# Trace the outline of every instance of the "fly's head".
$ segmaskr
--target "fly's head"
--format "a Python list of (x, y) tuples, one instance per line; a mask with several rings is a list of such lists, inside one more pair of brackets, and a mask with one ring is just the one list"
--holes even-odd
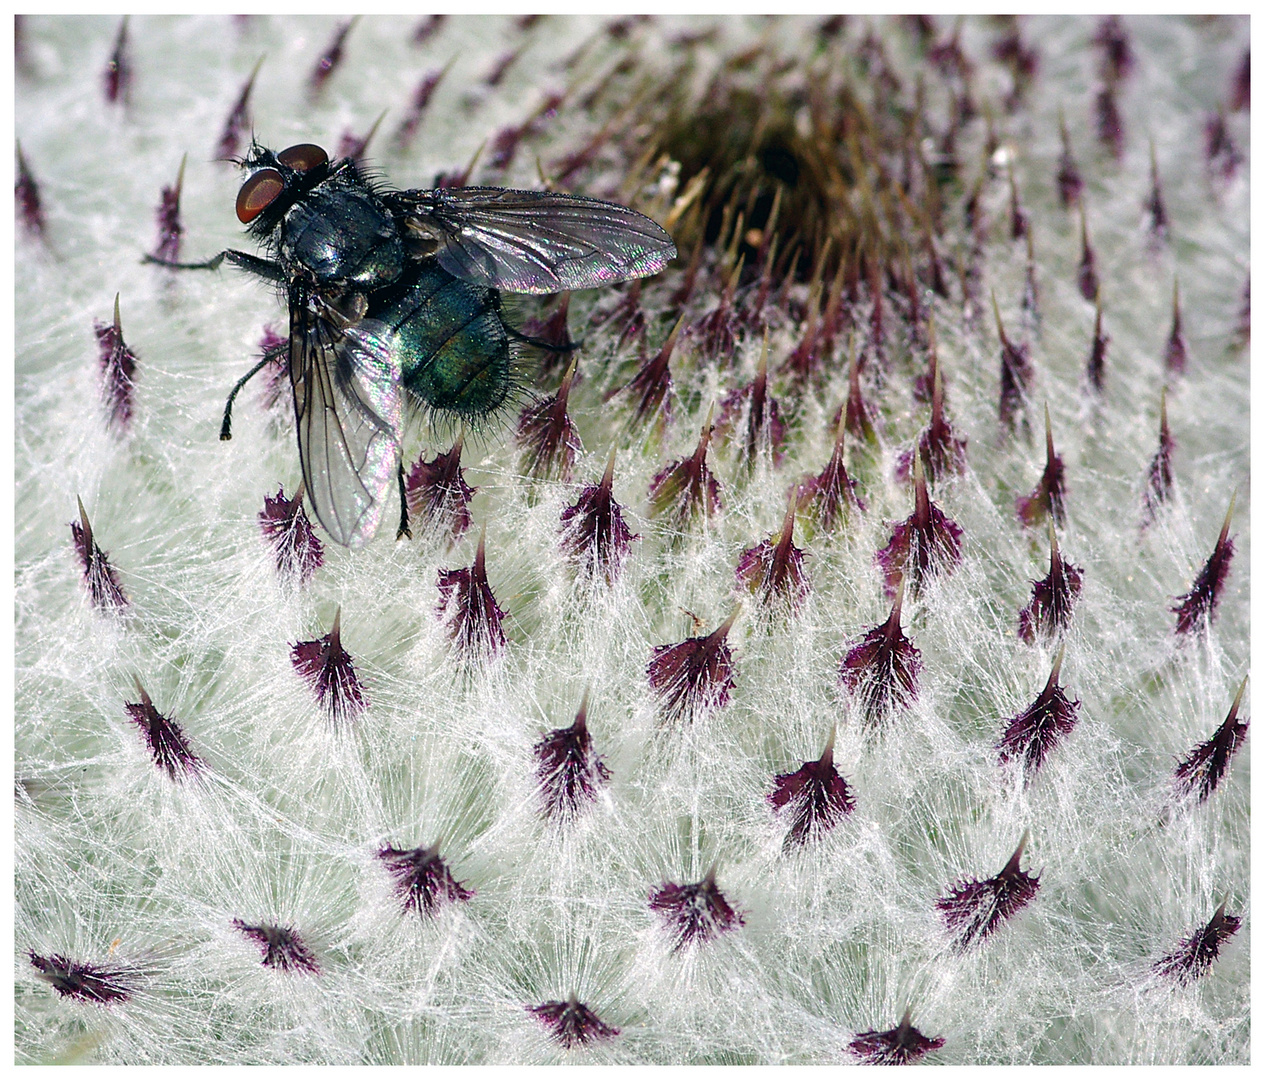
[(240, 188), (236, 202), (236, 212), (240, 222), (248, 226), (251, 233), (262, 238), (269, 236), (290, 208), (328, 178), (337, 166), (331, 166), (326, 150), (314, 144), (298, 144), (276, 152), (253, 142), (241, 164), (249, 174)]

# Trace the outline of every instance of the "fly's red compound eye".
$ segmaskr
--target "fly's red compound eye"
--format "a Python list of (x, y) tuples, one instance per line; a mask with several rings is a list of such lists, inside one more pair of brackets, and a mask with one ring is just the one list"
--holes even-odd
[(314, 144), (297, 144), (286, 149), (277, 154), (278, 162), (300, 173), (309, 171), (328, 162), (328, 157), (324, 149)]
[(239, 192), (236, 202), (236, 212), (240, 222), (247, 224), (254, 220), (259, 214), (275, 201), (285, 188), (285, 182), (281, 173), (275, 169), (265, 168), (255, 173), (244, 182)]

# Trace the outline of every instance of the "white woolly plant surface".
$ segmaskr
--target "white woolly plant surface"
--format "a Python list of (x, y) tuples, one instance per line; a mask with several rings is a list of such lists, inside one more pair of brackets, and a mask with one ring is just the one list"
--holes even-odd
[[(1248, 167), (1214, 184), (1202, 157), (1204, 122), (1223, 105), (1247, 40), (1247, 19), (1126, 19), (1136, 63), (1118, 92), (1125, 148), (1118, 162), (1095, 139), (1096, 19), (1022, 20), (1041, 65), (1019, 111), (1001, 108), (1008, 81), (988, 50), (1001, 31), (984, 18), (960, 26), (982, 114), (962, 130), (958, 195), (946, 197), (948, 299), (923, 294), (934, 320), (950, 418), (968, 440), (966, 473), (934, 483), (931, 497), (963, 530), (962, 565), (906, 600), (902, 623), (924, 663), (917, 700), (870, 735), (837, 678), (845, 648), (889, 613), (874, 555), (914, 504), (893, 470), (929, 415), (910, 391), (927, 358), (889, 305), (889, 369), (865, 389), (880, 418), (877, 449), (848, 438), (846, 461), (869, 508), (829, 535), (796, 525), (813, 593), (795, 616), (766, 617), (734, 588), (739, 554), (780, 529), (790, 484), (826, 466), (849, 373), (846, 332), (806, 392), (778, 372), (802, 337), (808, 283), (795, 284), (768, 328), (770, 384), (789, 422), (785, 461), (739, 462), (738, 435), (717, 435), (710, 452), (724, 509), (680, 533), (650, 513), (649, 480), (669, 461), (692, 452), (709, 407), (756, 375), (762, 333), (741, 331), (732, 359), (709, 359), (686, 333), (673, 353), (674, 412), (662, 439), (631, 423), (625, 385), (640, 357), (591, 318), (620, 299), (613, 289), (575, 295), (569, 325), (582, 344), (570, 409), (583, 443), (571, 483), (525, 479), (512, 435), (519, 403), (466, 441), (474, 526), (451, 551), (435, 540), (394, 541), (394, 492), (378, 537), (359, 552), (325, 543), (326, 564), (303, 589), (281, 583), (256, 520), (265, 496), (300, 479), (291, 416), (265, 413), (255, 384), (238, 397), (232, 442), (216, 438), (225, 394), (285, 315), (272, 289), (237, 271), (176, 275), (139, 261), (154, 246), (154, 209), (185, 155), (183, 258), (249, 245), (232, 213), (239, 173), (213, 157), (216, 135), (257, 58), (253, 130), (271, 148), (361, 134), (390, 109), (368, 156), (395, 187), (428, 187), (557, 88), (572, 96), (525, 141), (507, 173), (476, 165), (472, 181), (530, 188), (616, 112), (610, 95), (587, 113), (583, 96), (626, 55), (641, 87), (688, 59), (699, 94), (725, 59), (763, 42), (764, 57), (727, 75), (758, 90), (771, 55), (797, 65), (799, 85), (847, 76), (867, 103), (875, 94), (854, 54), (867, 32), (883, 41), (909, 101), (921, 68), (937, 125), (949, 114), (939, 81), (900, 22), (854, 19), (831, 41), (804, 20), (657, 21), (616, 40), (594, 19), (451, 18), (419, 46), (410, 21), (364, 17), (315, 104), (304, 82), (339, 24), (331, 18), (132, 18), (127, 29), (133, 81), (127, 107), (106, 104), (101, 82), (118, 23), (62, 16), (22, 22), (15, 129), (48, 215), (45, 243), (20, 230), (16, 252), (16, 1053), (18, 1062), (201, 1063), (839, 1063), (857, 1032), (894, 1028), (908, 1005), (941, 1063), (1246, 1063), (1249, 1043), (1249, 753), (1241, 752), (1207, 803), (1170, 808), (1173, 765), (1220, 724), (1248, 667), (1249, 363), (1233, 339), (1248, 271)], [(1028, 785), (996, 759), (1001, 730), (1045, 686), (1058, 646), (1020, 641), (1016, 616), (1049, 563), (1046, 531), (1021, 528), (1013, 500), (1034, 488), (1045, 461), (1041, 406), (1047, 404), (1068, 484), (1061, 550), (1085, 572), (1060, 674), (1079, 720)], [(709, 714), (665, 724), (646, 678), (652, 648), (715, 630), (737, 605), (732, 700)], [(638, 535), (615, 586), (578, 585), (558, 546), (560, 511), (600, 475), (615, 446), (614, 492)], [(541, 817), (532, 747), (545, 731), (570, 724), (587, 687), (589, 728), (611, 781), (568, 828)], [(483, 525), (489, 582), (506, 616), (507, 649), (490, 664), (459, 665), (436, 616), (438, 570), (469, 566)], [(934, 904), (956, 881), (997, 874), (1025, 832), (1039, 893), (980, 946), (956, 950)], [(788, 823), (767, 804), (774, 777), (819, 756), (832, 729), (857, 808), (817, 841), (784, 850)], [(369, 708), (336, 730), (290, 664), (290, 644), (327, 634), (337, 611)], [(1110, 343), (1101, 398), (1084, 385), (1095, 311), (1076, 288), (1081, 226), (1055, 190), (1061, 108), (1079, 165)], [(647, 899), (664, 882), (698, 882), (715, 863), (718, 884), (746, 925), (679, 953)], [(425, 919), (402, 912), (376, 850), (437, 843), (454, 876), (476, 894)], [(1153, 526), (1140, 530), (1147, 465), (1155, 451), (1174, 275), (1179, 279), (1189, 364), (1167, 391), (1176, 486)], [(1209, 556), (1234, 491), (1235, 558), (1212, 629), (1178, 641), (1171, 608)], [(119, 292), (124, 338), (139, 358), (131, 429), (107, 427), (92, 320), (109, 321)], [(101, 1007), (58, 996), (31, 966), (28, 951), (135, 970), (132, 999)], [(1204, 978), (1176, 987), (1151, 968), (1228, 898), (1245, 923)], [(123, 710), (137, 678), (206, 764), (199, 778), (172, 783)], [(608, 148), (571, 185), (667, 217), (672, 169), (658, 164), (625, 187), (632, 160)], [(1029, 340), (1034, 371), (1024, 433), (1003, 439), (997, 416), (999, 349), (989, 291), (1014, 341)], [(70, 538), (78, 494), (131, 602), (120, 617), (90, 607)], [(575, 994), (620, 1035), (564, 1051), (524, 1007)], [(317, 976), (268, 969), (232, 919), (293, 925), (321, 965)], [(986, 240), (976, 301), (967, 311), (954, 261), (968, 251), (960, 195), (980, 176)], [(1041, 325), (1023, 325), (1024, 242), (1010, 240), (1007, 160), (1033, 231)], [(642, 292), (651, 357), (683, 311), (673, 301), (691, 250)], [(408, 152), (389, 139), (422, 75), (451, 61)], [(1152, 139), (1173, 235), (1157, 247), (1145, 235)], [(406, 464), (449, 447), (454, 429), (417, 421), (405, 439)], [(686, 326), (716, 306), (721, 278), (707, 250)], [(650, 151), (662, 116), (628, 90)], [(482, 84), (498, 57), (525, 46), (496, 88)], [(999, 146), (990, 170), (980, 164), (989, 113)], [(855, 319), (864, 350), (869, 314), (864, 286)], [(1227, 119), (1246, 153), (1247, 113)], [(520, 300), (510, 323), (551, 307)], [(561, 63), (592, 36), (591, 48), (569, 73)], [(715, 35), (673, 45), (684, 29)]]

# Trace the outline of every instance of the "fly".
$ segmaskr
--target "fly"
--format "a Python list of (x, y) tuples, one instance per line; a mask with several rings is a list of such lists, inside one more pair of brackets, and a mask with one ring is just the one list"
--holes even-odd
[(236, 383), (226, 403), (220, 438), (231, 438), (231, 408), (236, 394), (267, 362), (285, 355), (292, 390), (303, 484), (316, 517), (336, 542), (354, 548), (364, 544), (378, 528), (393, 479), (399, 487), (402, 503), (400, 536), (408, 532), (400, 451), (405, 403), (412, 402), (468, 421), (488, 416), (510, 393), (513, 351), (525, 338), (505, 323), (500, 308), (501, 292), (539, 295), (590, 288), (658, 273), (678, 253), (670, 236), (650, 218), (620, 205), (576, 195), (482, 187), (398, 190), (375, 184), (351, 158), (331, 162), (322, 147), (304, 143), (276, 152), (253, 143), (241, 166), (248, 172), (236, 200), (236, 215), (263, 248), (260, 256), (231, 248), (200, 264), (146, 259), (180, 269), (216, 269), (225, 261), (278, 286), (289, 307), (289, 339)]

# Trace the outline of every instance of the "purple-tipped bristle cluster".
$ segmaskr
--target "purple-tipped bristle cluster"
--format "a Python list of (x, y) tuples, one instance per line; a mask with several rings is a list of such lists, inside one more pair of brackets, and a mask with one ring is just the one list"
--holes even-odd
[(613, 493), (615, 454), (613, 449), (600, 483), (588, 485), (581, 489), (575, 502), (563, 508), (560, 516), (561, 528), (560, 547), (564, 554), (580, 573), (590, 578), (601, 578), (609, 585), (614, 585), (630, 552), (632, 541), (638, 539), (625, 522), (623, 508), (615, 499)]
[(902, 586), (887, 620), (872, 628), (848, 648), (839, 665), (839, 682), (858, 706), (863, 723), (870, 728), (878, 727), (896, 710), (908, 707), (917, 696), (919, 674), (922, 668), (921, 654), (901, 629), (901, 617), (904, 591)]
[(792, 492), (782, 531), (743, 552), (735, 569), (735, 576), (738, 586), (752, 594), (760, 605), (767, 610), (782, 610), (793, 614), (800, 609), (811, 591), (811, 583), (804, 565), (804, 551), (794, 544), (793, 533), (798, 502), (796, 491)]
[(1180, 942), (1175, 949), (1155, 962), (1152, 969), (1159, 975), (1184, 985), (1207, 975), (1225, 943), (1238, 932), (1242, 921), (1241, 917), (1226, 912), (1226, 902), (1223, 901), (1206, 925), (1198, 928)]
[(377, 856), (394, 880), (394, 891), (401, 901), (404, 909), (425, 917), (434, 916), (444, 904), (467, 902), (474, 894), (474, 890), (468, 889), (452, 875), (436, 844), (430, 847), (422, 846), (412, 849), (399, 849), (389, 846), (379, 849)]
[(720, 708), (727, 704), (735, 685), (733, 657), (727, 639), (736, 617), (736, 612), (710, 634), (688, 638), (678, 644), (656, 646), (646, 670), (651, 689), (659, 699), (661, 715), (667, 720), (691, 719), (697, 714)]
[(673, 951), (680, 951), (688, 946), (704, 944), (726, 933), (732, 932), (745, 924), (745, 914), (734, 908), (716, 883), (714, 868), (700, 882), (685, 884), (665, 882), (650, 894), (649, 907), (659, 915), (671, 941)]
[(152, 253), (156, 258), (169, 261), (179, 260), (181, 244), (181, 237), (185, 230), (180, 218), (180, 201), (187, 158), (182, 160), (178, 176), (174, 185), (162, 187), (159, 206), (156, 211), (157, 233), (156, 245)]
[(1218, 787), (1230, 766), (1232, 760), (1246, 739), (1249, 722), (1238, 717), (1247, 680), (1241, 685), (1228, 714), (1222, 723), (1210, 737), (1193, 748), (1178, 764), (1174, 773), (1175, 786), (1179, 797), (1193, 796), (1198, 802), (1205, 802)]
[(1195, 578), (1190, 591), (1176, 598), (1179, 604), (1171, 610), (1176, 614), (1176, 632), (1180, 635), (1188, 635), (1211, 626), (1229, 574), (1235, 550), (1234, 541), (1229, 532), (1234, 509), (1233, 497), (1222, 530), (1211, 554)]
[(554, 396), (529, 406), (522, 411), (518, 422), (517, 439), (522, 452), (521, 463), (524, 474), (535, 479), (556, 478), (569, 482), (576, 457), (583, 449), (577, 429), (568, 412), (568, 401), (575, 374), (574, 363), (564, 376), (560, 388)]
[(936, 906), (957, 948), (964, 949), (989, 937), (1006, 921), (1031, 902), (1040, 887), (1039, 876), (1020, 869), (1020, 862), (1027, 840), (1026, 835), (1004, 868), (994, 876), (984, 879), (966, 879), (955, 884), (946, 895), (936, 900)]
[(94, 322), (94, 327), (99, 349), (99, 360), (102, 378), (102, 398), (106, 409), (108, 425), (126, 433), (131, 423), (134, 405), (134, 394), (137, 371), (137, 356), (124, 341), (120, 314), (119, 295), (115, 296), (113, 323)]
[(650, 484), (649, 495), (651, 510), (657, 515), (661, 515), (677, 528), (684, 529), (696, 518), (707, 518), (718, 514), (722, 508), (721, 484), (707, 463), (709, 447), (715, 430), (710, 411), (695, 450), (690, 456), (675, 460), (656, 473)]
[(535, 1017), (547, 1030), (551, 1039), (567, 1050), (584, 1046), (592, 1042), (609, 1040), (620, 1034), (619, 1029), (606, 1023), (591, 1009), (573, 994), (567, 1001), (549, 1001), (525, 1007), (527, 1012)]
[(466, 482), (461, 460), (464, 439), (460, 436), (447, 453), (437, 453), (433, 460), (427, 461), (423, 454), (414, 465), (407, 478), (405, 489), (410, 520), (414, 526), (446, 536), (450, 543), (456, 543), (472, 524), (470, 505), (476, 490)]
[(284, 579), (294, 580), (300, 584), (307, 584), (324, 563), (324, 547), (304, 508), (302, 485), (292, 498), (287, 498), (283, 487), (279, 487), (276, 497), (266, 496), (264, 508), (257, 517), (264, 537), (272, 545), (277, 572)]
[(606, 785), (610, 777), (609, 769), (594, 748), (592, 737), (587, 724), (587, 694), (573, 723), (569, 727), (555, 729), (544, 735), (532, 748), (537, 764), (537, 779), (544, 814), (558, 821), (569, 821), (597, 797), (598, 790)]
[(98, 965), (70, 959), (60, 954), (38, 955), (33, 950), (28, 952), (31, 964), (39, 973), (39, 977), (49, 983), (61, 997), (85, 1003), (103, 1005), (125, 1002), (134, 994), (134, 973), (128, 968), (116, 965)]
[(155, 765), (166, 772), (173, 781), (196, 774), (203, 764), (190, 747), (187, 739), (177, 722), (159, 712), (138, 680), (137, 689), (142, 701), (135, 703), (126, 703), (125, 708), (130, 718), (140, 730), (146, 742)]
[(501, 652), (507, 644), (503, 624), (506, 611), (499, 606), (490, 586), (485, 565), (485, 541), (481, 535), (474, 562), (470, 567), (454, 570), (440, 570), (438, 576), (439, 603), (436, 610), (458, 655), (465, 660), (487, 659)]
[(856, 800), (846, 781), (834, 764), (834, 732), (820, 758), (805, 762), (794, 772), (777, 775), (768, 800), (772, 807), (783, 812), (791, 823), (783, 846), (802, 845), (832, 829), (855, 808)]
[(258, 945), (262, 965), (280, 971), (315, 975), (320, 973), (319, 963), (299, 932), (292, 927), (269, 923), (249, 924), (238, 918), (233, 918), (232, 924), (244, 937)]
[(108, 556), (97, 544), (90, 521), (81, 500), (78, 505), (80, 513), (80, 522), (71, 522), (72, 541), (81, 567), (84, 583), (93, 606), (99, 610), (109, 612), (121, 611), (128, 606), (128, 601), (122, 589), (117, 573)]
[(996, 747), (1001, 765), (1018, 761), (1025, 785), (1031, 781), (1053, 749), (1070, 734), (1076, 725), (1080, 701), (1069, 699), (1058, 680), (1064, 653), (1060, 651), (1045, 687), (1031, 704), (1009, 720)]
[(908, 1009), (901, 1022), (894, 1028), (881, 1031), (871, 1030), (856, 1035), (848, 1045), (848, 1052), (862, 1063), (876, 1065), (900, 1065), (911, 1064), (932, 1051), (941, 1048), (946, 1040), (942, 1037), (925, 1035), (911, 1023), (911, 1013)]
[(295, 643), (291, 646), (291, 659), (295, 670), (311, 687), (318, 703), (332, 720), (340, 724), (354, 720), (368, 705), (351, 656), (341, 644), (341, 610), (336, 613), (333, 627), (328, 634), (315, 640)]

